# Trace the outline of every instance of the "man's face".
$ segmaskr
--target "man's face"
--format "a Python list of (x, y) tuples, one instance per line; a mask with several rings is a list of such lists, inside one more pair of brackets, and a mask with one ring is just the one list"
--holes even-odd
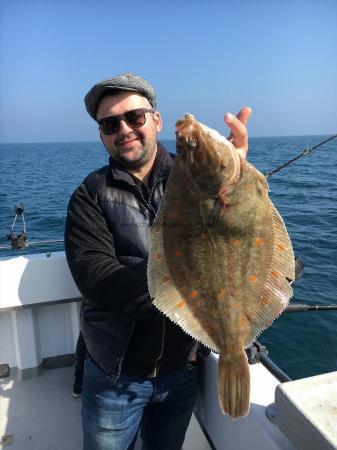
[[(106, 135), (100, 130), (101, 139), (108, 152), (114, 160), (123, 166), (130, 169), (135, 169), (141, 167), (153, 159), (157, 148), (157, 133), (162, 129), (162, 122), (159, 112), (149, 113), (145, 113), (146, 120), (145, 124), (139, 128), (133, 128), (123, 120), (120, 121), (120, 125), (118, 131), (111, 135)], [(97, 112), (97, 121), (106, 117), (121, 114), (139, 108), (153, 109), (147, 99), (139, 94), (131, 92), (122, 92), (116, 95), (104, 97), (99, 104)]]

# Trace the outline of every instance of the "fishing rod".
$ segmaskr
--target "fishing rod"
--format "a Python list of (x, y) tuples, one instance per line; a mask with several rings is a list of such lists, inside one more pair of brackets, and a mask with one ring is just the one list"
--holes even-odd
[(277, 167), (269, 172), (265, 174), (264, 174), (266, 178), (268, 178), (282, 169), (288, 166), (294, 162), (295, 161), (308, 154), (322, 145), (328, 142), (337, 137), (337, 134), (334, 135), (324, 140), (310, 148), (306, 148), (299, 154), (290, 160)]
[[(248, 358), (249, 364), (254, 364), (259, 362), (274, 376), (281, 382), (291, 381), (291, 378), (276, 364), (269, 358), (267, 348), (257, 340), (252, 343), (250, 347), (245, 350)], [(291, 304), (287, 306), (284, 312), (287, 313), (291, 313), (311, 311), (316, 311), (337, 310), (337, 305), (317, 305), (295, 304)]]
[(290, 304), (286, 307), (285, 312), (288, 313), (306, 312), (309, 311), (333, 311), (331, 310), (337, 311), (337, 305), (317, 305), (297, 304)]

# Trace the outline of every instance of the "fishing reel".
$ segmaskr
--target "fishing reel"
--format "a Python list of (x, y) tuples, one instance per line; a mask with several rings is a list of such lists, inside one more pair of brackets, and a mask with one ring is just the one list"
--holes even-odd
[[(11, 229), (10, 233), (6, 236), (6, 239), (10, 241), (12, 250), (13, 249), (17, 249), (26, 248), (29, 246), (28, 241), (28, 236), (26, 230), (26, 226), (24, 216), (24, 206), (25, 205), (21, 204), (19, 206), (15, 205), (15, 216)], [(14, 231), (15, 224), (18, 217), (21, 217), (23, 225), (23, 229), (22, 229), (21, 233), (17, 234)]]

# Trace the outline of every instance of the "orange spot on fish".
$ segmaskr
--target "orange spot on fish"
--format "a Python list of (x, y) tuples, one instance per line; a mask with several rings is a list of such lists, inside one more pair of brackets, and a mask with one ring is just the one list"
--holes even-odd
[(252, 274), (248, 276), (248, 280), (251, 282), (255, 282), (257, 280), (257, 276)]
[(279, 278), (280, 274), (278, 271), (274, 271), (270, 273), (272, 274), (271, 275), (275, 278)]
[(237, 349), (237, 345), (229, 345), (225, 347), (226, 354), (227, 353), (235, 353), (235, 352)]
[(198, 291), (194, 290), (193, 290), (189, 293), (189, 297), (192, 299), (196, 298), (196, 296), (197, 298), (199, 294)]
[(265, 297), (263, 298), (262, 299), (262, 303), (266, 304), (267, 306), (270, 302), (269, 299)]
[(285, 246), (282, 244), (278, 244), (277, 246), (278, 250), (283, 251), (285, 250)]
[(246, 316), (240, 316), (239, 321), (241, 325), (245, 325), (246, 324), (248, 320)]
[(245, 190), (248, 192), (250, 192), (252, 189), (252, 185), (250, 184), (248, 184), (245, 186)]
[(175, 256), (179, 257), (182, 256), (182, 252), (180, 250), (176, 250), (175, 252)]
[(219, 292), (217, 294), (217, 298), (219, 301), (224, 300), (226, 294), (226, 290), (223, 288), (221, 288)]
[(181, 308), (185, 305), (185, 301), (181, 300), (183, 301), (181, 301), (175, 305), (179, 308)]
[(170, 279), (169, 277), (165, 275), (165, 276), (162, 277), (162, 282), (163, 284), (167, 284)]
[(264, 242), (262, 238), (256, 238), (255, 241), (256, 246), (260, 246), (264, 244)]
[(162, 258), (162, 254), (161, 253), (157, 253), (156, 255), (156, 259), (160, 260)]
[(175, 209), (171, 210), (168, 214), (169, 218), (172, 220), (176, 220), (178, 216), (177, 210), (173, 210)]
[(241, 241), (237, 239), (238, 240), (234, 240), (233, 243), (234, 246), (240, 246), (241, 242)]

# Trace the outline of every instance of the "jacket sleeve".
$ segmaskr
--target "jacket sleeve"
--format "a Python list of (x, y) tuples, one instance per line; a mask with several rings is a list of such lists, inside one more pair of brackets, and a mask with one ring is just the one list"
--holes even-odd
[(101, 209), (91, 196), (84, 181), (79, 188), (74, 192), (69, 202), (65, 230), (65, 249), (67, 261), (74, 280), (83, 297), (112, 313), (127, 315), (131, 317), (153, 317), (157, 312), (151, 301), (147, 286), (146, 260), (132, 270), (120, 264), (116, 256), (113, 237), (109, 230)]

